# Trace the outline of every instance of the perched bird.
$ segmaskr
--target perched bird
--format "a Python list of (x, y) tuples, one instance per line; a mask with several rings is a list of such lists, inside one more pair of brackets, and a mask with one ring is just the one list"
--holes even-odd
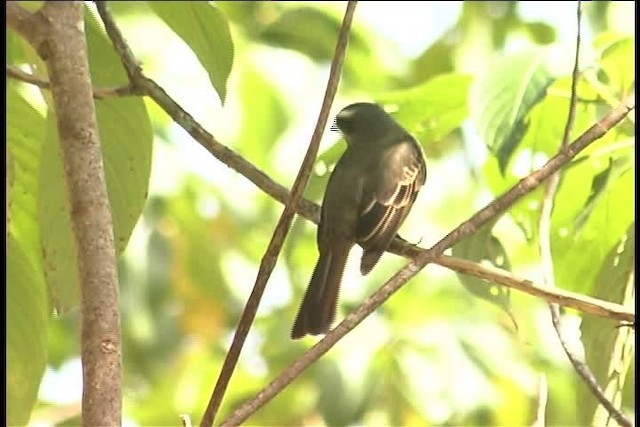
[(316, 335), (328, 332), (334, 319), (342, 276), (350, 250), (357, 242), (363, 249), (360, 271), (362, 275), (368, 274), (376, 264), (391, 242), (410, 210), (426, 178), (426, 166), (422, 150), (417, 141), (376, 103), (356, 103), (346, 107), (337, 114), (335, 124), (347, 141), (347, 149), (337, 163), (329, 179), (322, 204), (320, 221), (317, 231), (317, 242), (319, 257), (291, 332), (291, 338), (296, 339), (309, 334)]

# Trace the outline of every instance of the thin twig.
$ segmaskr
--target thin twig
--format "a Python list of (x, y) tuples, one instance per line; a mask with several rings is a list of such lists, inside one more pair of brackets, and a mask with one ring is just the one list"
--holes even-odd
[[(573, 353), (564, 335), (560, 307), (556, 302), (550, 302), (549, 307), (553, 325), (563, 349), (575, 370), (600, 403), (604, 406), (616, 421), (623, 426), (630, 426), (630, 422), (626, 417), (605, 395), (597, 380), (586, 362), (581, 360), (579, 356)], [(554, 265), (551, 247), (551, 221), (554, 203), (561, 179), (561, 171), (557, 170), (549, 179), (542, 202), (539, 226), (539, 240), (542, 270), (544, 283), (551, 288), (555, 288)], [(574, 124), (576, 112), (577, 86), (579, 75), (579, 64), (581, 41), (581, 29), (582, 3), (578, 0), (577, 5), (577, 24), (574, 66), (572, 74), (571, 93), (568, 116), (562, 140), (562, 148), (567, 147)]]
[[(6, 74), (7, 76), (36, 86), (43, 89), (50, 89), (50, 83), (47, 81), (38, 77), (28, 73), (15, 66), (6, 64)], [(103, 99), (127, 96), (138, 95), (129, 84), (125, 86), (109, 88), (93, 88), (93, 99)]]
[(518, 200), (536, 188), (558, 169), (565, 165), (576, 155), (590, 144), (599, 139), (624, 118), (636, 106), (631, 95), (623, 103), (592, 126), (571, 144), (563, 149), (548, 161), (544, 166), (530, 174), (509, 190), (456, 228), (431, 248), (417, 256), (414, 260), (389, 279), (381, 288), (368, 298), (331, 331), (287, 368), (255, 397), (238, 408), (222, 425), (227, 426), (239, 425), (276, 395), (333, 346), (340, 339), (383, 303), (426, 265), (433, 261), (447, 249), (502, 213)]
[(240, 355), (243, 346), (254, 319), (267, 282), (272, 272), (295, 214), (295, 208), (305, 189), (319, 148), (320, 141), (326, 125), (333, 100), (336, 94), (348, 41), (349, 33), (356, 5), (356, 1), (349, 1), (347, 5), (330, 70), (328, 83), (316, 127), (306, 154), (292, 188), (290, 197), (285, 206), (264, 256), (261, 261), (254, 287), (246, 304), (235, 332), (231, 346), (225, 358), (221, 372), (200, 425), (205, 426), (212, 425)]
[(7, 76), (36, 86), (40, 88), (46, 89), (50, 89), (50, 83), (42, 79), (31, 74), (27, 73), (23, 71), (19, 68), (15, 66), (7, 64), (6, 67), (6, 74)]

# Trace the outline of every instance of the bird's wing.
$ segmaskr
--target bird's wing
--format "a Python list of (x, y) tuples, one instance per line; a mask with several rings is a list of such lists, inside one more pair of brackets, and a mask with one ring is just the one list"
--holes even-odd
[(414, 202), (419, 190), (426, 180), (426, 168), (420, 147), (413, 140), (409, 140), (387, 148), (380, 158), (380, 173), (365, 185), (361, 212), (356, 231), (357, 241), (364, 249), (385, 250), (391, 240), (395, 235)]

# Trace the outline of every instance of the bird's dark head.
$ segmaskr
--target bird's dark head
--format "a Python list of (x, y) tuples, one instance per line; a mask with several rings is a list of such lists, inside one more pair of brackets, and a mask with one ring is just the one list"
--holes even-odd
[(379, 104), (362, 102), (352, 104), (346, 107), (339, 112), (335, 119), (335, 123), (332, 129), (341, 131), (348, 143), (350, 143), (375, 137), (379, 138), (384, 136), (391, 131), (397, 130), (399, 126), (392, 117), (388, 115)]

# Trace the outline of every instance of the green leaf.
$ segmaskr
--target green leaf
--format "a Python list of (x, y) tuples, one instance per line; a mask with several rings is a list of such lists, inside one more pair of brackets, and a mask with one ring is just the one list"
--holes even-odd
[(7, 89), (7, 153), (8, 183), (7, 194), (9, 201), (7, 216), (10, 220), (8, 227), (6, 267), (7, 271), (6, 293), (7, 301), (7, 419), (9, 425), (26, 425), (36, 402), (39, 385), (44, 372), (47, 354), (46, 345), (49, 311), (42, 267), (42, 254), (37, 209), (38, 177), (44, 129), (44, 119), (22, 96), (17, 89), (17, 83), (9, 82)]
[(32, 12), (36, 12), (42, 8), (44, 6), (45, 2), (40, 0), (36, 1), (21, 1), (19, 2), (21, 7), (25, 8), (27, 11)]
[[(272, 45), (298, 51), (308, 56), (315, 61), (328, 61), (332, 60), (338, 34), (342, 23), (338, 17), (323, 10), (312, 7), (301, 7), (284, 11), (275, 21), (265, 28), (261, 34), (261, 38)], [(360, 40), (356, 39), (350, 41), (357, 44)]]
[(15, 162), (8, 145), (5, 155), (6, 155), (6, 184), (5, 188), (6, 200), (6, 224), (6, 233), (8, 233), (8, 229), (11, 224), (11, 218), (12, 214), (11, 210), (13, 198), (15, 193)]
[(212, 283), (223, 284), (224, 278), (221, 264), (210, 261), (220, 259), (222, 250), (227, 244), (211, 245), (211, 234), (218, 236), (216, 241), (221, 242), (226, 238), (230, 239), (228, 226), (224, 211), (216, 217), (216, 221), (207, 220), (197, 211), (198, 192), (200, 188), (206, 188), (204, 183), (195, 178), (191, 178), (185, 186), (184, 196), (180, 198), (175, 198), (167, 208), (169, 212), (169, 217), (177, 221), (180, 239), (179, 249), (174, 250), (173, 262), (181, 266), (174, 275), (181, 278), (175, 281), (174, 286), (179, 287), (184, 279), (178, 275), (183, 274), (188, 278), (187, 282), (201, 293), (200, 297), (206, 296), (213, 298), (212, 302), (223, 300), (229, 303), (231, 296), (223, 297), (221, 286), (211, 286)]
[(471, 82), (471, 76), (457, 73), (450, 73), (437, 76), (423, 84), (409, 89), (383, 93), (375, 96), (376, 100), (384, 105), (392, 105), (398, 112), (393, 116), (426, 147), (431, 144), (442, 139), (461, 126), (462, 122), (468, 117), (468, 99)]
[[(342, 20), (342, 12), (317, 2), (296, 3), (278, 2), (217, 2), (220, 8), (234, 25), (247, 39), (258, 44), (295, 51), (324, 66), (332, 60)], [(349, 36), (348, 58), (342, 70), (342, 81), (345, 85), (355, 87), (364, 92), (368, 92), (389, 85), (392, 80), (387, 67), (398, 61), (389, 58), (390, 49), (382, 46), (375, 34), (365, 26), (356, 24), (351, 28)], [(398, 49), (392, 48), (392, 53)]]
[(152, 133), (148, 117), (141, 99), (128, 99), (126, 100), (112, 100), (97, 105), (96, 111), (100, 128), (100, 134), (103, 150), (105, 173), (114, 224), (114, 233), (116, 246), (119, 253), (123, 252), (146, 203), (149, 179), (151, 167)]
[[(454, 245), (452, 249), (453, 256), (480, 263), (487, 262), (496, 267), (509, 271), (511, 267), (508, 255), (500, 240), (491, 233), (496, 221), (492, 221), (484, 226), (475, 233)], [(501, 308), (511, 316), (509, 309), (510, 305), (510, 289), (495, 283), (488, 285), (485, 280), (464, 274), (458, 274), (458, 277), (465, 288), (478, 297), (486, 300), (495, 304)]]
[(348, 381), (338, 364), (331, 360), (327, 360), (315, 367), (312, 373), (316, 375), (316, 381), (319, 386), (320, 392), (316, 406), (328, 425), (349, 425), (362, 418), (363, 402), (367, 397), (367, 390), (364, 388), (366, 371), (362, 365), (357, 370), (352, 368), (349, 372), (350, 376), (357, 376), (360, 381)]
[(470, 102), (472, 116), (479, 131), (491, 151), (497, 156), (501, 172), (504, 172), (513, 154), (520, 143), (527, 129), (527, 118), (532, 108), (544, 98), (548, 86), (553, 82), (553, 78), (545, 66), (543, 54), (534, 50), (528, 50), (502, 57), (494, 61), (484, 75), (477, 79), (472, 86)]
[[(554, 81), (548, 88), (548, 95), (530, 110), (528, 122), (528, 129), (518, 149), (514, 154), (514, 160), (521, 153), (528, 153), (532, 155), (544, 155), (545, 159), (557, 154), (561, 147), (569, 112), (571, 88), (571, 77), (565, 77)], [(569, 142), (588, 129), (596, 121), (596, 107), (591, 101), (596, 99), (596, 94), (589, 85), (579, 79), (576, 91), (578, 98), (576, 105), (574, 121)], [(529, 163), (530, 169), (525, 173), (532, 173), (539, 165), (535, 165), (533, 159)], [(522, 177), (522, 173), (515, 178), (519, 179)]]
[(413, 85), (422, 83), (441, 74), (453, 72), (455, 68), (453, 59), (456, 45), (445, 35), (432, 44), (417, 58), (409, 63), (410, 69), (407, 77), (403, 78), (403, 83)]
[(11, 160), (12, 182), (11, 203), (9, 215), (11, 219), (9, 228), (11, 232), (20, 243), (34, 265), (40, 266), (42, 255), (37, 211), (38, 173), (41, 160), (41, 154), (45, 120), (22, 96), (17, 89), (17, 84), (11, 82), (7, 88), (7, 145), (8, 155)]
[[(143, 99), (139, 97), (125, 97), (97, 101), (96, 112), (103, 151), (105, 172), (114, 225), (114, 234), (118, 252), (124, 251), (133, 230), (146, 204), (151, 167), (153, 134), (149, 117)], [(93, 84), (97, 86), (113, 86), (120, 85), (127, 81), (126, 75), (115, 52), (92, 15), (88, 14), (86, 26), (89, 60)]]
[(42, 239), (43, 267), (53, 306), (58, 313), (64, 313), (79, 303), (79, 282), (77, 257), (78, 253), (77, 245), (72, 233), (70, 214), (69, 196), (63, 170), (56, 124), (54, 115), (50, 114), (47, 118), (47, 129), (45, 141), (46, 153), (42, 159), (39, 178), (38, 213)]
[(614, 159), (610, 157), (610, 163), (608, 168), (593, 177), (590, 194), (583, 209), (579, 213), (575, 221), (575, 229), (579, 232), (585, 224), (598, 203), (606, 193), (609, 186), (618, 178), (632, 168), (631, 159), (627, 157), (619, 157)]
[(234, 48), (227, 19), (222, 11), (210, 2), (149, 1), (148, 4), (151, 8), (192, 50), (209, 75), (210, 81), (224, 103), (226, 96), (226, 84), (232, 68), (234, 53)]
[[(95, 104), (103, 155), (103, 161), (114, 226), (114, 233), (118, 254), (124, 250), (146, 202), (151, 163), (152, 133), (150, 122), (142, 99), (135, 97), (100, 100)], [(76, 244), (71, 231), (68, 194), (64, 176), (55, 121), (51, 113), (48, 120), (46, 145), (48, 152), (43, 158), (40, 174), (39, 212), (44, 258), (44, 268), (54, 306), (61, 313), (77, 304), (79, 286)], [(95, 21), (92, 15), (87, 13), (85, 25), (89, 49), (89, 59), (93, 83), (97, 86), (110, 86), (121, 85), (126, 82), (126, 76), (115, 53)]]
[[(544, 193), (544, 188), (537, 188), (517, 201), (509, 210), (508, 213), (512, 218), (516, 224), (522, 231), (528, 242), (535, 241), (538, 235), (539, 209)], [(483, 167), (484, 178), (489, 188), (494, 195), (498, 196), (502, 194), (518, 182), (518, 179), (508, 170), (504, 175), (501, 173), (497, 158), (489, 158)]]
[[(625, 381), (634, 381), (627, 373), (634, 356), (634, 331), (628, 327), (620, 327), (616, 321), (592, 315), (585, 315), (581, 328), (587, 363), (605, 392), (605, 394), (616, 406), (620, 408)], [(631, 224), (622, 239), (611, 247), (601, 265), (596, 277), (593, 296), (604, 300), (623, 304), (629, 307), (634, 307), (633, 277), (635, 266), (635, 224)], [(604, 416), (592, 393), (581, 381), (578, 387), (579, 398), (585, 410), (579, 412), (581, 423), (592, 425), (608, 425)], [(605, 420), (595, 421), (594, 416)]]
[(602, 70), (606, 76), (608, 84), (620, 98), (629, 93), (635, 86), (635, 42), (634, 38), (628, 36), (624, 37), (618, 37), (608, 43), (601, 41), (605, 46), (602, 52), (600, 63)]
[(38, 389), (45, 369), (47, 352), (46, 348), (48, 319), (50, 312), (48, 307), (46, 291), (39, 268), (35, 266), (21, 244), (10, 234), (7, 241), (7, 287), (6, 291), (7, 359), (7, 425), (26, 425), (30, 417), (33, 407), (37, 400)]
[[(590, 294), (595, 284), (597, 270), (593, 268), (602, 264), (610, 248), (619, 242), (633, 220), (634, 216), (633, 200), (635, 187), (634, 182), (634, 169), (625, 166), (632, 163), (633, 148), (629, 148), (625, 153), (620, 150), (612, 160), (612, 164), (605, 167), (601, 158), (591, 156), (573, 166), (565, 172), (556, 199), (552, 220), (552, 234), (551, 238), (557, 284), (564, 288), (583, 293)], [(603, 186), (596, 177), (603, 172), (607, 179)], [(611, 168), (623, 167), (619, 171)]]
[[(510, 165), (505, 171), (501, 171), (498, 158), (490, 158), (484, 165), (485, 178), (494, 195), (501, 194), (525, 176), (533, 172), (551, 157), (557, 153), (561, 146), (569, 109), (570, 87), (571, 79), (558, 79), (548, 88), (549, 94), (541, 102), (534, 106), (529, 115), (529, 126), (518, 148), (514, 151)], [(545, 191), (540, 188), (522, 198), (508, 212), (523, 231), (528, 240), (533, 243), (537, 242), (538, 233), (539, 211)], [(578, 102), (576, 107), (572, 138), (581, 133), (594, 123), (596, 108), (593, 103), (585, 102)], [(595, 95), (589, 86), (581, 81), (578, 87), (578, 93), (581, 99), (594, 99)], [(608, 143), (605, 137), (593, 145), (593, 147)]]
[(239, 91), (242, 102), (242, 122), (251, 124), (251, 126), (242, 126), (239, 134), (236, 139), (238, 151), (249, 158), (256, 165), (265, 169), (273, 163), (270, 157), (282, 132), (286, 129), (287, 113), (279, 93), (272, 83), (258, 69), (253, 63), (245, 63), (242, 68)]
[(535, 22), (524, 22), (523, 26), (525, 30), (536, 44), (547, 45), (555, 42), (557, 38), (555, 28), (544, 22), (537, 21)]
[(6, 42), (5, 46), (6, 48), (7, 64), (12, 64), (14, 65), (25, 62), (25, 56), (23, 50), (22, 41), (19, 37), (14, 31), (6, 31)]

